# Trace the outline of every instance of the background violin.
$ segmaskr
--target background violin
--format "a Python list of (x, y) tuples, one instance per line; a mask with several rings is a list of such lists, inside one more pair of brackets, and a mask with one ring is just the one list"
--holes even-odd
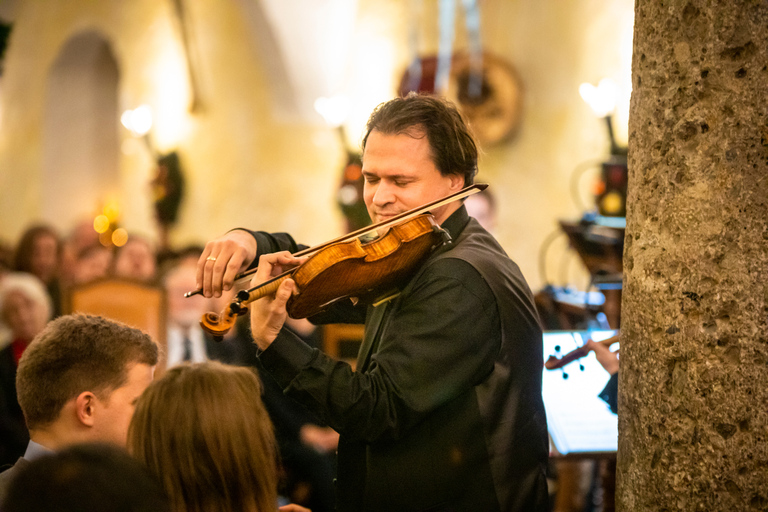
[[(544, 364), (545, 368), (549, 370), (554, 370), (562, 368), (568, 364), (588, 355), (592, 350), (589, 346), (585, 344), (560, 357), (551, 354)], [(608, 347), (619, 342), (619, 335), (597, 342), (595, 342)]]

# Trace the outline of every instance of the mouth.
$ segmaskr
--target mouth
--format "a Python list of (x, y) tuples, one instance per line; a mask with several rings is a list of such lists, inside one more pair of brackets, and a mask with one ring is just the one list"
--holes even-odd
[(378, 221), (379, 222), (383, 222), (388, 220), (394, 217), (400, 213), (376, 213), (376, 217)]

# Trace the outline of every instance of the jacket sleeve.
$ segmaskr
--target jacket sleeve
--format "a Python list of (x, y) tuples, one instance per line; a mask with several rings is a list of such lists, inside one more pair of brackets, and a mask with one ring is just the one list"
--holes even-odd
[(263, 363), (288, 394), (303, 403), (337, 431), (351, 437), (369, 441), (386, 438), (398, 439), (435, 409), (472, 389), (490, 374), (501, 345), (499, 314), (493, 293), (474, 268), (466, 262), (454, 259), (443, 259), (430, 265), (402, 295), (389, 305), (393, 309), (383, 325), (371, 363), (364, 372), (354, 372), (348, 364), (336, 361), (303, 345), (287, 333), (282, 333), (260, 357)]

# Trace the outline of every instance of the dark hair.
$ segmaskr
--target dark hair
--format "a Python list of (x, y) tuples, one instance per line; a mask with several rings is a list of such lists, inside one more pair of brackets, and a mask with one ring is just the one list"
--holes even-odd
[(160, 485), (140, 462), (134, 459), (124, 450), (112, 445), (97, 443), (89, 443), (71, 446), (59, 452), (36, 459), (17, 471), (9, 483), (7, 494), (2, 506), (3, 512), (45, 512), (53, 510), (60, 512), (99, 512), (105, 510), (117, 512), (162, 512), (170, 510), (168, 501)]
[(19, 363), (16, 379), (18, 401), (24, 413), (28, 428), (32, 429), (49, 424), (56, 419), (65, 403), (84, 391), (91, 391), (98, 396), (103, 393), (107, 396), (128, 381), (128, 373), (132, 364), (143, 363), (154, 367), (158, 360), (158, 348), (149, 335), (140, 330), (115, 321), (96, 316), (75, 314), (60, 317), (50, 322), (41, 333), (37, 335), (25, 351)]
[(426, 136), (431, 150), (432, 159), (437, 169), (444, 175), (458, 174), (464, 176), (464, 186), (471, 185), (477, 172), (478, 149), (475, 141), (461, 115), (453, 104), (446, 100), (433, 96), (411, 93), (405, 97), (399, 97), (379, 105), (370, 116), (362, 143), (363, 154), (370, 134), (374, 129), (384, 134), (407, 134), (415, 138)]
[(27, 229), (22, 235), (16, 247), (13, 258), (13, 269), (19, 271), (28, 272), (33, 273), (32, 262), (35, 240), (42, 235), (53, 237), (56, 241), (57, 247), (57, 254), (60, 256), (62, 249), (62, 244), (59, 234), (50, 226), (41, 224), (35, 225)]

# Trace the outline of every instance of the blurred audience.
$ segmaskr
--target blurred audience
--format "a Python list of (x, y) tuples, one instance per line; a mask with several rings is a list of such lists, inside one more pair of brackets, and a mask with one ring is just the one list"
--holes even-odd
[(112, 265), (113, 255), (112, 249), (97, 243), (81, 250), (77, 257), (73, 269), (72, 284), (83, 284), (101, 278), (108, 276)]
[[(171, 502), (173, 512), (227, 512), (231, 511), (268, 512), (274, 511), (278, 502), (277, 449), (271, 422), (261, 399), (261, 386), (258, 378), (251, 370), (215, 362), (206, 362), (172, 368), (150, 386), (137, 402), (135, 413), (129, 427), (128, 450), (149, 468), (160, 481)], [(280, 510), (307, 510), (295, 505), (285, 505)]]
[(483, 228), (492, 233), (494, 232), (496, 225), (496, 203), (494, 195), (491, 192), (489, 187), (479, 192), (469, 196), (463, 201), (469, 215), (477, 220)]
[(169, 503), (158, 481), (152, 477), (144, 466), (133, 458), (123, 449), (112, 445), (100, 443), (87, 443), (75, 445), (56, 453), (47, 454), (31, 462), (16, 474), (9, 485), (7, 496), (1, 507), (4, 512), (101, 512), (109, 510), (113, 512), (170, 512)]
[(217, 304), (201, 295), (196, 295), (186, 298), (185, 293), (196, 289), (196, 264), (201, 251), (192, 249), (182, 251), (180, 257), (174, 262), (168, 263), (162, 280), (167, 294), (167, 366), (171, 367), (184, 362), (203, 362), (209, 360), (216, 360), (230, 364), (241, 365), (246, 364), (247, 356), (245, 352), (252, 349), (230, 335), (221, 341), (216, 341), (199, 326), (202, 315), (212, 311), (219, 312)]
[(14, 251), (11, 245), (7, 244), (3, 242), (0, 242), (0, 279), (2, 279), (2, 276), (11, 271), (13, 264), (13, 255)]
[(100, 245), (98, 233), (94, 229), (92, 220), (83, 220), (77, 224), (63, 243), (61, 263), (61, 275), (62, 281), (65, 285), (73, 282), (74, 278), (76, 263), (81, 252), (88, 247)]
[(114, 257), (114, 269), (113, 274), (118, 277), (122, 277), (129, 278), (149, 283), (154, 282), (157, 276), (157, 264), (156, 251), (154, 246), (148, 239), (135, 235), (130, 235), (126, 244), (116, 249)]
[(17, 370), (21, 357), (35, 336), (43, 330), (52, 313), (51, 301), (43, 282), (34, 275), (24, 272), (14, 272), (6, 275), (0, 282), (0, 321), (9, 337), (8, 343), (0, 352), (0, 467), (13, 463), (23, 454), (29, 440), (29, 435), (21, 408), (17, 400), (16, 383)]
[(97, 441), (111, 443), (125, 447), (128, 427), (137, 399), (152, 380), (158, 357), (158, 348), (148, 334), (126, 325), (97, 316), (75, 314), (62, 316), (50, 322), (29, 345), (19, 361), (16, 379), (17, 397), (29, 430), (30, 439), (23, 455), (13, 466), (0, 474), (0, 504), (10, 482), (18, 472), (32, 461), (45, 454), (79, 443)]
[(16, 247), (13, 262), (13, 270), (30, 273), (38, 277), (45, 285), (52, 300), (54, 317), (61, 313), (61, 297), (59, 275), (59, 271), (62, 249), (62, 244), (59, 236), (55, 229), (47, 225), (40, 224), (28, 228), (22, 235)]

